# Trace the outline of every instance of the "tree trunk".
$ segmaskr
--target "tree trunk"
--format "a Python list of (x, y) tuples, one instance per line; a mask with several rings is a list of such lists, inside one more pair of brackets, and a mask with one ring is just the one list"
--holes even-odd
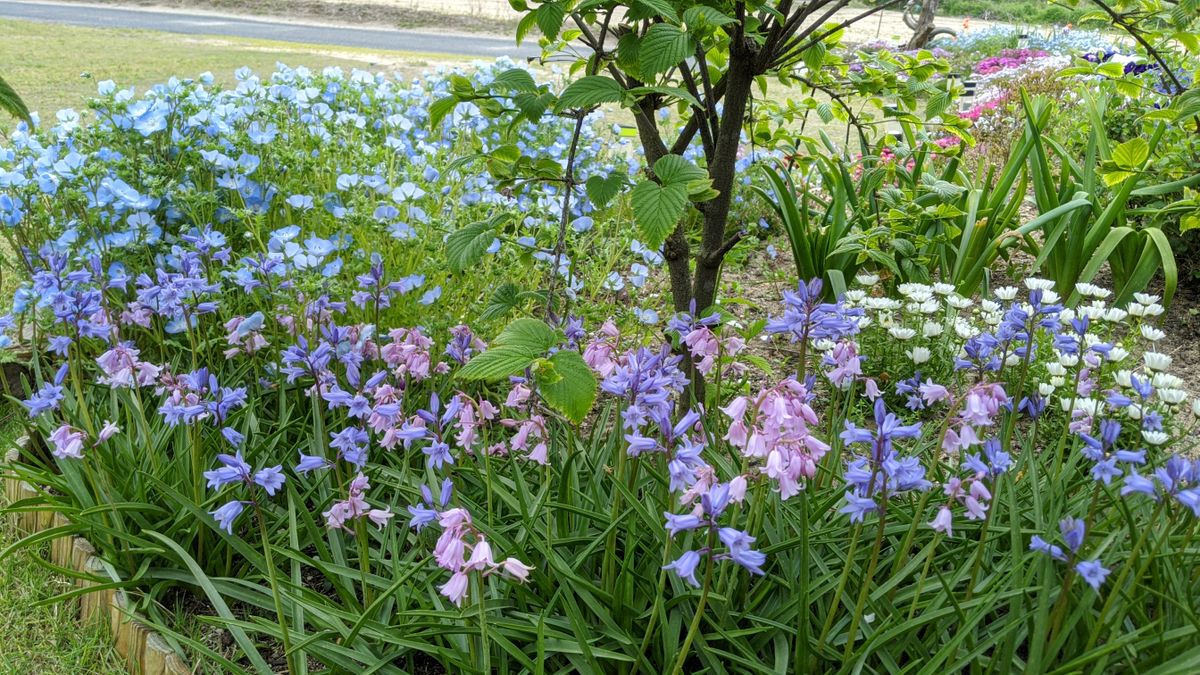
[(935, 33), (934, 21), (939, 0), (922, 0), (921, 12), (912, 26), (914, 33), (905, 49), (920, 49), (926, 46)]
[(692, 292), (698, 313), (714, 304), (717, 291), (717, 283), (723, 257), (721, 253), (725, 240), (735, 178), (735, 168), (744, 119), (755, 74), (754, 69), (756, 48), (749, 44), (736, 42), (731, 44), (726, 93), (713, 154), (710, 159), (708, 169), (713, 189), (719, 192), (717, 196), (704, 204), (701, 246), (697, 257)]

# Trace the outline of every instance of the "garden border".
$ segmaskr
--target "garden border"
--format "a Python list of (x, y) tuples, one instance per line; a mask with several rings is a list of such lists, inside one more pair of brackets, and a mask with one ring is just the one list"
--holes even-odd
[[(79, 596), (79, 623), (105, 622), (116, 649), (131, 673), (143, 675), (190, 675), (194, 672), (166, 641), (143, 622), (129, 607), (128, 596), (124, 590), (107, 588)], [(96, 555), (95, 547), (83, 537), (68, 535), (50, 539), (50, 561), (56, 565), (116, 582), (121, 580)], [(56, 511), (26, 511), (9, 514), (18, 532), (31, 534), (71, 523), (64, 515)], [(5, 478), (5, 492), (10, 503), (38, 496), (38, 490), (14, 474)], [(20, 462), (22, 451), (29, 442), (28, 436), (20, 436), (4, 455), (5, 464)], [(77, 588), (97, 585), (96, 581), (79, 577), (74, 583)]]

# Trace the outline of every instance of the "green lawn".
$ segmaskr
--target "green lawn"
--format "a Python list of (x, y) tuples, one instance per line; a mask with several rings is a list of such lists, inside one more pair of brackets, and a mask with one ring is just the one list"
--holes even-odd
[[(102, 626), (80, 627), (76, 622), (77, 603), (72, 602), (36, 607), (34, 603), (71, 589), (71, 581), (53, 573), (37, 562), (38, 557), (46, 555), (48, 546), (43, 544), (11, 554), (0, 560), (0, 673), (25, 673), (43, 675), (115, 675), (128, 672), (113, 647)], [(20, 539), (6, 514), (0, 517), (0, 551)], [(6, 451), (13, 442), (15, 425), (8, 421), (0, 430), (0, 450)]]
[(221, 82), (231, 83), (235, 69), (247, 65), (260, 74), (274, 70), (276, 62), (313, 67), (336, 66), (393, 72), (408, 78), (438, 65), (457, 62), (450, 57), (404, 52), (391, 52), (229, 38), (182, 35), (150, 31), (93, 29), (0, 19), (0, 73), (19, 92), (31, 110), (39, 111), (45, 119), (63, 107), (83, 108), (85, 98), (95, 93), (97, 82), (110, 79), (122, 86), (134, 85), (140, 88), (163, 82), (171, 76), (193, 77), (208, 70)]

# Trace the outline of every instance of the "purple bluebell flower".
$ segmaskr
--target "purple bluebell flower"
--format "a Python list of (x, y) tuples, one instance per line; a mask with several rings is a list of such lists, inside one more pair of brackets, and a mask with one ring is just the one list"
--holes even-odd
[(282, 487), (285, 481), (285, 477), (282, 472), (282, 466), (277, 466), (273, 467), (267, 467), (260, 470), (254, 475), (254, 482), (265, 489), (269, 496), (274, 496), (278, 490)]
[(243, 512), (244, 508), (243, 502), (236, 500), (232, 500), (214, 511), (210, 512), (220, 527), (228, 533), (232, 535), (232, 527), (237, 517)]
[(1099, 591), (1099, 589), (1110, 572), (1110, 570), (1106, 568), (1097, 560), (1081, 561), (1077, 563), (1075, 569), (1080, 575), (1094, 590)]
[(701, 560), (700, 554), (692, 550), (687, 550), (677, 559), (662, 568), (674, 571), (681, 579), (695, 587), (701, 586), (695, 576), (696, 570)]

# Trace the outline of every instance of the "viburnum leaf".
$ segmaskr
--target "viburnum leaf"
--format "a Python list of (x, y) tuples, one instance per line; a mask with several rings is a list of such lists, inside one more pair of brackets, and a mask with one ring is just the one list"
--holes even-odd
[(658, 23), (650, 27), (641, 41), (638, 52), (640, 69), (643, 75), (650, 76), (664, 72), (677, 65), (694, 52), (695, 46), (692, 37), (683, 29), (667, 23)]
[(467, 225), (450, 234), (446, 240), (447, 261), (451, 271), (456, 273), (473, 266), (481, 259), (495, 239), (495, 223), (491, 221), (484, 221)]
[(597, 394), (597, 381), (590, 368), (577, 351), (564, 350), (555, 353), (547, 360), (552, 369), (539, 369), (536, 379), (545, 402), (576, 424), (580, 423), (591, 409)]
[(470, 359), (457, 374), (460, 379), (472, 380), (495, 381), (517, 372), (522, 371), (530, 365), (539, 357), (539, 353), (529, 349), (517, 346), (494, 346)]
[(655, 250), (662, 244), (684, 214), (688, 201), (688, 190), (686, 184), (678, 183), (660, 185), (652, 181), (642, 181), (635, 186), (631, 194), (631, 201), (635, 218), (648, 246)]

